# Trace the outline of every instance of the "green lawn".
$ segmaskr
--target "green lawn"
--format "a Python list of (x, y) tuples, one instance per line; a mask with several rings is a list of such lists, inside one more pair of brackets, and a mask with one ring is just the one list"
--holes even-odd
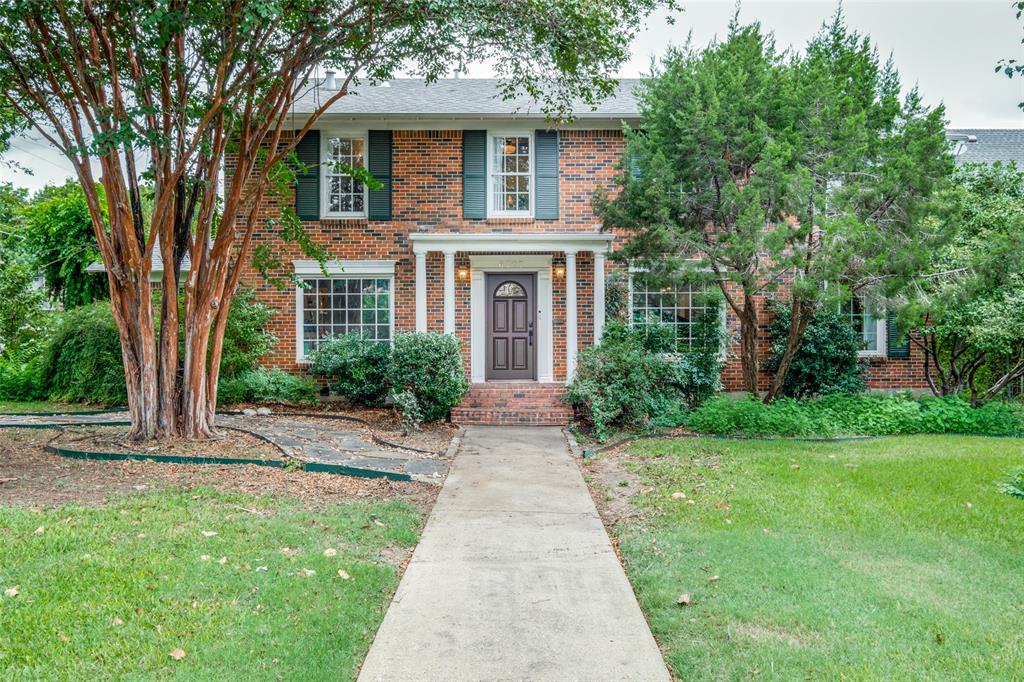
[[(123, 497), (103, 507), (65, 507), (43, 512), (0, 506), (0, 679), (141, 679), (164, 678), (217, 680), (284, 679), (352, 679), (371, 641), (398, 580), (398, 561), (417, 539), (423, 513), (405, 502), (347, 503), (312, 512), (285, 498), (255, 497), (202, 490), (167, 491)], [(171, 655), (177, 648), (185, 653), (179, 661)], [(16, 585), (18, 594), (3, 593)]]
[(62, 403), (50, 401), (29, 401), (25, 402), (5, 401), (0, 401), (0, 414), (21, 414), (37, 412), (69, 412), (90, 411), (102, 409), (102, 406), (77, 403)]
[[(649, 440), (632, 445), (625, 466), (635, 470), (645, 488), (633, 501), (648, 514), (646, 521), (630, 521), (618, 529), (628, 573), (654, 632), (678, 678), (744, 679), (753, 675), (777, 679), (1024, 679), (1024, 501), (996, 491), (996, 482), (1024, 463), (1024, 441), (1003, 439), (927, 436), (834, 443), (697, 440)], [(678, 596), (692, 593), (692, 606), (677, 605)]]

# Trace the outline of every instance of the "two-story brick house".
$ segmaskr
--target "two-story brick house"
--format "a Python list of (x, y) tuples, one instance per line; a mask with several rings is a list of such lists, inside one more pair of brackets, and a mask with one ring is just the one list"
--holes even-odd
[[(308, 232), (328, 250), (328, 278), (296, 249), (285, 256), (306, 286), (282, 293), (252, 273), (247, 282), (276, 310), (271, 329), (281, 339), (266, 364), (301, 372), (320, 341), (334, 334), (360, 333), (385, 342), (404, 330), (454, 333), (462, 340), (466, 370), (474, 388), (454, 417), (465, 422), (565, 423), (570, 413), (556, 400), (574, 371), (577, 352), (599, 338), (605, 322), (604, 293), (609, 270), (608, 257), (622, 237), (603, 230), (590, 205), (596, 187), (614, 188), (614, 164), (624, 152), (623, 124), (638, 125), (640, 112), (632, 93), (637, 81), (622, 80), (616, 94), (593, 109), (580, 108), (571, 124), (549, 126), (539, 108), (529, 100), (502, 101), (494, 80), (454, 79), (427, 85), (418, 80), (396, 80), (340, 98), (299, 143), (298, 156), (316, 170), (298, 179), (294, 201)], [(868, 383), (875, 387), (917, 387), (925, 385), (919, 356), (887, 338), (886, 324), (854, 306), (850, 318), (864, 331), (865, 355), (873, 358)], [(652, 315), (675, 327), (684, 347), (699, 303), (686, 291), (646, 290), (638, 278), (631, 284), (630, 303), (638, 316)], [(365, 165), (383, 186), (374, 191), (335, 169), (334, 164)], [(330, 78), (299, 101), (292, 114), (298, 129), (315, 102), (333, 86)], [(722, 378), (727, 389), (739, 389), (739, 363), (731, 354)]]

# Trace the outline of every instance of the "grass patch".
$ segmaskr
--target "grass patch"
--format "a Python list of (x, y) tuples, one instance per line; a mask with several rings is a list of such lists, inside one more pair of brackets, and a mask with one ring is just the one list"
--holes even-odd
[[(287, 498), (238, 495), (201, 488), (189, 491), (172, 490), (121, 498), (103, 507), (64, 507), (42, 512), (21, 508), (0, 508), (0, 593), (16, 586), (18, 595), (0, 597), (0, 679), (172, 678), (185, 679), (353, 679), (398, 582), (398, 561), (416, 541), (423, 513), (400, 501), (345, 503), (314, 512)], [(178, 661), (170, 654), (178, 648), (186, 654)]]
[(103, 409), (103, 406), (80, 403), (67, 403), (51, 401), (0, 401), (0, 414), (20, 414), (44, 412), (70, 412), (92, 411)]
[[(741, 679), (755, 674), (774, 679), (1021, 679), (1024, 675), (1024, 507), (1019, 499), (1000, 493), (997, 483), (1024, 461), (1024, 442), (944, 436), (921, 436), (838, 443), (686, 440), (646, 440), (630, 447), (631, 464), (647, 491), (633, 498), (647, 518), (617, 526), (627, 571), (654, 632), (680, 678)], [(692, 594), (694, 604), (682, 607), (675, 602), (684, 591)]]

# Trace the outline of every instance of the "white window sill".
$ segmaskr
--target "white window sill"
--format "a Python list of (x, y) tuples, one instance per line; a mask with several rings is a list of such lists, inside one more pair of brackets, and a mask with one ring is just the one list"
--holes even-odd
[(866, 359), (879, 358), (883, 358), (887, 356), (884, 352), (880, 351), (870, 350), (872, 351), (858, 351), (858, 358)]
[(527, 220), (535, 218), (532, 212), (516, 212), (514, 213), (492, 213), (487, 216), (487, 220), (494, 219), (514, 219)]
[(364, 213), (358, 213), (336, 214), (325, 213), (321, 215), (321, 219), (330, 220), (366, 220), (368, 216)]

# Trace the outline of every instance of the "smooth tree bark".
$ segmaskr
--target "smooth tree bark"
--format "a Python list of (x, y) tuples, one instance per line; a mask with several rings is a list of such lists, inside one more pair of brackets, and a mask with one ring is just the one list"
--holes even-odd
[[(272, 217), (259, 213), (265, 198), (275, 196), (286, 206), (298, 166), (293, 148), (333, 104), (363, 83), (385, 80), (400, 70), (431, 80), (466, 62), (493, 58), (505, 96), (526, 91), (554, 118), (565, 116), (579, 100), (588, 105), (612, 92), (615, 70), (628, 54), (628, 42), (657, 0), (463, 2), (458, 0), (285, 0), (276, 4), (253, 0), (12, 0), (0, 6), (0, 97), (16, 115), (0, 129), (2, 137), (29, 126), (66, 156), (83, 188), (110, 287), (112, 311), (120, 333), (133, 438), (213, 437), (219, 365), (229, 306), (248, 262), (267, 275), (284, 270), (271, 247), (253, 245), (256, 231), (269, 231), (322, 260), (324, 252), (308, 238), (292, 208)], [(329, 67), (340, 74), (336, 91), (323, 90), (316, 71)], [(158, 279), (162, 297), (155, 307), (153, 261), (157, 244), (164, 267)], [(291, 113), (298, 99), (314, 103), (309, 116)], [(374, 182), (364, 168), (340, 168), (366, 183)], [(187, 254), (192, 268), (183, 280), (180, 265)]]

